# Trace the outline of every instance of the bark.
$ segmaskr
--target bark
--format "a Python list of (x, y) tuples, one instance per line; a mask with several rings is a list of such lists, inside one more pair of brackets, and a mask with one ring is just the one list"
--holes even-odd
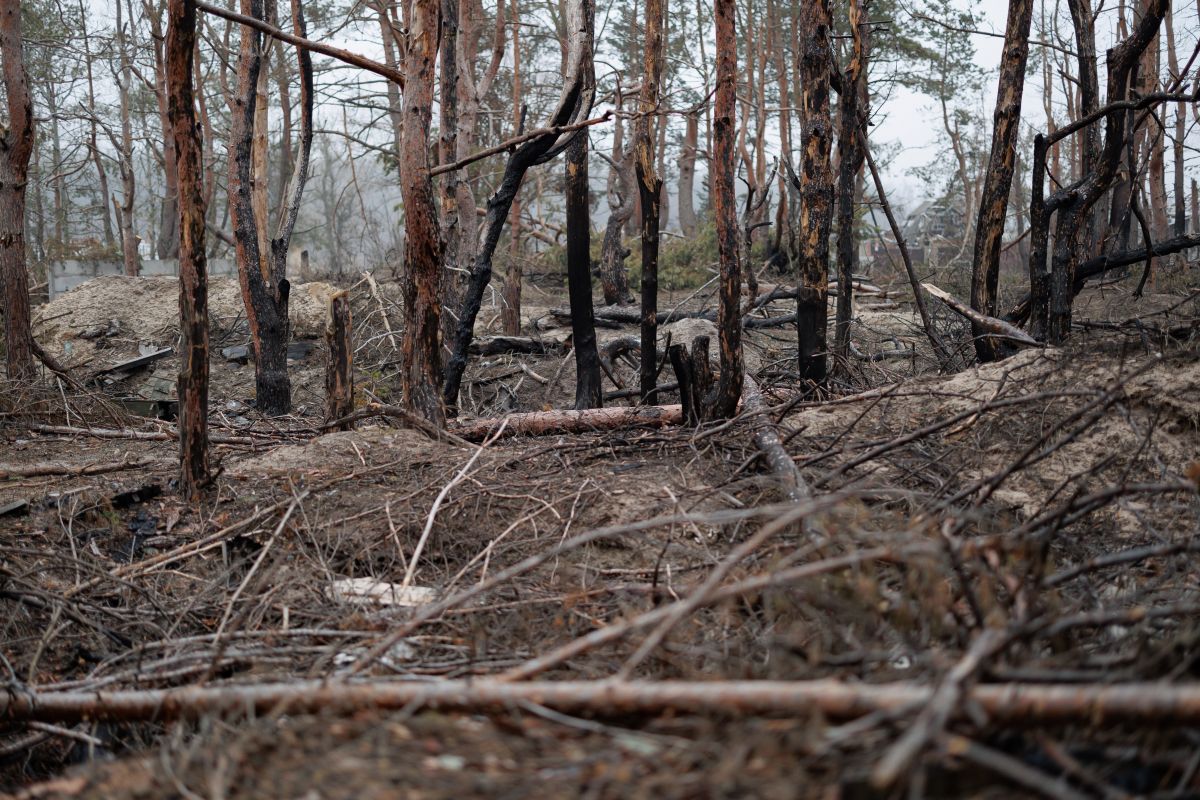
[[(351, 341), (352, 324), (349, 294), (345, 291), (339, 291), (330, 298), (326, 323), (325, 336), (328, 352), (325, 379), (326, 405), (325, 420), (327, 424), (342, 420), (352, 414), (354, 404), (353, 349)], [(338, 430), (349, 430), (352, 426), (347, 422), (336, 425)]]
[(685, 130), (679, 164), (677, 212), (681, 232), (689, 238), (697, 233), (697, 218), (694, 206), (694, 184), (698, 139), (698, 126), (699, 120), (698, 111), (693, 110), (687, 114)]
[(799, 377), (816, 385), (823, 384), (827, 374), (827, 324), (829, 245), (833, 210), (833, 177), (831, 163), (833, 128), (830, 110), (830, 83), (833, 66), (830, 45), (831, 18), (829, 0), (814, 0), (803, 5), (799, 82), (802, 87), (801, 128), (802, 161), (799, 183), (798, 280), (801, 291), (797, 300)]
[[(567, 272), (572, 324), (572, 340), (575, 353), (576, 371), (575, 409), (598, 408), (603, 405), (603, 393), (593, 314), (590, 244), (590, 207), (588, 185), (588, 136), (580, 135), (568, 148), (566, 154), (566, 180)], [(591, 0), (585, 0), (589, 9), (585, 14), (585, 20), (590, 24), (594, 13), (591, 9)]]
[(842, 77), (842, 91), (839, 95), (839, 170), (837, 190), (837, 254), (839, 285), (846, 288), (837, 297), (834, 353), (841, 363), (847, 363), (850, 352), (850, 327), (852, 312), (852, 280), (858, 262), (854, 205), (856, 179), (863, 163), (863, 151), (857, 131), (865, 125), (867, 114), (867, 57), (869, 48), (870, 26), (868, 15), (869, 0), (850, 0), (850, 24), (853, 36), (853, 46), (850, 61)]
[(429, 164), (429, 140), (434, 89), (435, 62), (439, 41), (441, 8), (439, 0), (412, 0), (408, 51), (405, 58), (404, 124), (400, 165), (401, 186), (406, 225), (404, 303), (408, 318), (402, 341), (401, 379), (405, 408), (437, 425), (444, 423), (444, 410), (439, 390), (441, 383), (441, 355), (439, 347), (440, 307), (441, 243), (436, 201)]
[[(260, 226), (265, 224), (265, 209), (256, 207), (254, 138), (257, 119), (266, 124), (258, 110), (266, 102), (257, 93), (263, 71), (261, 54), (264, 49), (262, 37), (254, 28), (243, 26), (238, 65), (238, 79), (230, 126), (228, 191), (230, 217), (233, 230), (240, 285), (255, 354), (256, 404), (259, 411), (268, 415), (286, 414), (290, 409), (291, 388), (287, 370), (288, 313), (287, 308), (290, 286), (284, 274), (276, 274), (270, 254), (261, 250), (266, 237)], [(241, 14), (261, 21), (266, 13), (262, 0), (240, 0)], [(262, 175), (261, 194), (265, 200), (266, 181)]]
[[(1023, 94), (1034, 0), (1010, 0), (1004, 47), (1001, 59), (991, 152), (980, 200), (974, 247), (971, 292), (971, 307), (987, 316), (995, 316), (1002, 244), (1013, 175), (1015, 170)], [(973, 329), (976, 352), (980, 361), (991, 361), (998, 357), (997, 343), (985, 336), (982, 328), (976, 325)], [(1074, 0), (1074, 4), (1083, 3), (1087, 0)]]
[(496, 192), (488, 202), (483, 231), (458, 322), (453, 351), (447, 365), (443, 394), (445, 404), (452, 407), (456, 405), (476, 319), (482, 304), (483, 295), (491, 278), (493, 257), (504, 223), (526, 171), (531, 167), (553, 159), (566, 148), (574, 137), (584, 134), (577, 130), (567, 133), (554, 132), (556, 127), (584, 120), (591, 109), (594, 92), (589, 91), (584, 73), (584, 37), (587, 29), (582, 21), (585, 9), (583, 0), (571, 0), (567, 7), (568, 52), (566, 77), (559, 101), (547, 126), (548, 132), (521, 144), (510, 155)]
[(34, 345), (31, 328), (25, 241), (25, 197), (29, 164), (34, 142), (34, 122), (32, 102), (24, 63), (21, 18), (21, 3), (17, 0), (0, 0), (0, 54), (7, 107), (7, 128), (0, 133), (0, 287), (2, 291), (7, 375), (10, 380), (29, 380), (35, 376)]
[[(1172, 183), (1174, 203), (1172, 225), (1172, 235), (1181, 236), (1187, 233), (1184, 161), (1185, 155), (1185, 131), (1186, 103), (1180, 103), (1174, 108), (1173, 165)], [(1174, 7), (1168, 9), (1165, 21), (1165, 36), (1167, 44), (1168, 70), (1173, 77), (1180, 75), (1174, 32)]]
[(666, 0), (646, 0), (643, 73), (634, 145), (634, 150), (641, 217), (641, 317), (640, 387), (644, 404), (653, 404), (657, 373), (657, 318), (659, 227), (659, 207), (662, 185), (655, 161), (655, 133), (653, 119), (658, 109), (663, 62), (663, 33)]
[(179, 411), (179, 435), (181, 460), (180, 493), (193, 501), (209, 480), (207, 416), (209, 372), (206, 257), (205, 250), (205, 204), (203, 191), (201, 146), (195, 111), (193, 65), (196, 19), (195, 5), (187, 0), (169, 0), (166, 56), (168, 112), (179, 175), (180, 248), (179, 253), (179, 291), (182, 341), (181, 366), (178, 383)]
[(742, 389), (744, 368), (741, 337), (742, 329), (740, 316), (741, 270), (734, 179), (734, 152), (736, 84), (736, 10), (734, 0), (715, 0), (717, 60), (713, 129), (713, 157), (710, 164), (710, 179), (716, 229), (720, 275), (718, 321), (720, 375), (717, 383), (705, 398), (701, 416), (706, 420), (728, 418), (735, 413)]

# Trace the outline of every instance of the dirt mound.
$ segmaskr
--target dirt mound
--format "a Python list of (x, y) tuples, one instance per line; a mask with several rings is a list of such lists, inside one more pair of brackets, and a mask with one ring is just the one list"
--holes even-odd
[[(55, 355), (76, 363), (98, 359), (102, 350), (126, 352), (140, 344), (173, 345), (178, 334), (178, 281), (170, 277), (155, 276), (151, 277), (103, 276), (89, 281), (38, 308), (33, 320), (34, 333), (40, 343)], [(293, 286), (289, 304), (292, 335), (297, 338), (314, 338), (322, 335), (328, 298), (337, 289), (329, 284), (317, 282)], [(210, 325), (215, 331), (230, 328), (246, 317), (237, 280), (229, 278), (214, 278), (209, 280), (209, 303)]]
[(232, 476), (245, 479), (260, 477), (266, 474), (342, 474), (366, 467), (375, 467), (399, 461), (398, 469), (432, 463), (437, 455), (445, 450), (446, 446), (433, 441), (423, 434), (406, 429), (372, 428), (358, 431), (331, 433), (297, 445), (287, 445), (230, 465), (229, 472)]

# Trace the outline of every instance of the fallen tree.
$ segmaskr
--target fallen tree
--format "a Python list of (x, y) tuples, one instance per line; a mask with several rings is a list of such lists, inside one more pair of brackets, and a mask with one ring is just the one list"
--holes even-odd
[(943, 290), (929, 283), (921, 283), (922, 288), (931, 295), (940, 300), (952, 310), (964, 317), (972, 323), (976, 331), (981, 331), (997, 338), (1001, 338), (1017, 344), (1036, 347), (1042, 344), (1024, 331), (1004, 320), (988, 316), (973, 309)]
[[(667, 712), (757, 715), (820, 715), (837, 719), (853, 719), (876, 713), (900, 713), (930, 702), (936, 687), (911, 683), (859, 684), (833, 680), (791, 681), (572, 681), (509, 683), (478, 679), (431, 682), (366, 683), (309, 681), (241, 686), (208, 686), (153, 690), (69, 692), (10, 691), (0, 696), (0, 717), (9, 722), (121, 722), (195, 720), (206, 717), (260, 716), (270, 714), (347, 714), (365, 710), (510, 711), (515, 704), (531, 703), (562, 712), (606, 716)], [(980, 684), (966, 690), (953, 716), (969, 719), (966, 709), (980, 709), (992, 723), (1013, 724), (1053, 722), (1175, 724), (1200, 724), (1200, 684), (1170, 685), (1149, 682), (1114, 685), (1045, 684)]]
[(683, 421), (682, 406), (677, 405), (622, 407), (577, 410), (560, 410), (511, 414), (506, 417), (482, 419), (448, 426), (451, 433), (469, 441), (483, 441), (504, 426), (502, 436), (537, 435), (564, 433), (581, 433), (638, 426), (660, 427), (679, 424)]

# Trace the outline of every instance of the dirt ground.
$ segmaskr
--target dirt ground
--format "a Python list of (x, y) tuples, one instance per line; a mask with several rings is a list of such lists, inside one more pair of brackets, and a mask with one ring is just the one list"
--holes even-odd
[[(369, 418), (349, 432), (322, 432), (323, 299), (332, 287), (306, 284), (293, 294), (293, 338), (309, 344), (291, 363), (296, 408), (291, 416), (265, 420), (253, 410), (253, 367), (220, 354), (248, 338), (234, 287), (214, 287), (212, 421), (219, 475), (205, 502), (191, 508), (174, 497), (175, 448), (169, 420), (133, 416), (125, 400), (168, 395), (175, 356), (113, 374), (110, 367), (175, 341), (171, 286), (119, 278), (92, 282), (39, 309), (36, 335), (92, 386), (85, 394), (59, 383), (0, 392), (0, 596), (8, 691), (56, 692), (228, 685), (367, 674), (377, 680), (430, 681), (520, 674), (536, 657), (689, 597), (736, 549), (789, 509), (777, 479), (758, 462), (751, 423), (499, 439), (480, 449)], [(833, 678), (852, 683), (940, 683), (985, 628), (1006, 631), (1006, 643), (972, 677), (985, 682), (1073, 683), (1194, 682), (1200, 674), (1200, 539), (1200, 369), (1194, 297), (1161, 293), (1131, 303), (1128, 286), (1087, 289), (1070, 346), (1019, 351), (997, 364), (941, 371), (904, 292), (862, 298), (854, 330), (856, 355), (820, 398), (801, 395), (794, 384), (795, 327), (758, 327), (747, 333), (747, 362), (772, 407), (772, 421), (815, 498), (803, 524), (783, 525), (727, 570), (723, 599), (700, 603), (643, 661), (629, 665), (648, 627), (581, 649), (536, 671), (538, 679), (640, 678), (705, 680)], [(19, 798), (77, 798), (674, 797), (1200, 797), (1200, 728), (1165, 723), (1150, 728), (1081, 719), (1051, 726), (1004, 728), (968, 712), (934, 735), (894, 786), (881, 790), (869, 776), (921, 709), (842, 720), (810, 715), (567, 715), (530, 703), (498, 713), (376, 712), (39, 727), (10, 724), (0, 738), (0, 787)], [(575, 376), (567, 329), (551, 314), (566, 298), (530, 293), (522, 333), (545, 342), (549, 354), (476, 356), (464, 380), (463, 419), (571, 406)], [(358, 405), (396, 400), (400, 319), (394, 286), (353, 284)], [(430, 600), (464, 597), (374, 658), (371, 650)], [(966, 363), (970, 345), (961, 321), (939, 307), (934, 322)], [(636, 383), (635, 358), (615, 360), (604, 389), (616, 395)], [(674, 342), (688, 342), (712, 323), (690, 319), (667, 326)], [(739, 582), (811, 568), (786, 581), (739, 592)], [(680, 293), (659, 307), (703, 308), (709, 298)], [(637, 332), (627, 326), (600, 329), (601, 345)], [(417, 606), (396, 600), (399, 585), (421, 590)], [(496, 333), (494, 316), (484, 313), (477, 334)], [(557, 554), (520, 571), (516, 566), (558, 547)], [(758, 316), (794, 310), (782, 300)]]

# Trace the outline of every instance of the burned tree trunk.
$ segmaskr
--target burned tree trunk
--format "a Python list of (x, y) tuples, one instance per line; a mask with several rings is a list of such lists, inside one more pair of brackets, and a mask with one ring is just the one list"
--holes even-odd
[(35, 374), (34, 343), (31, 330), (29, 294), (25, 247), (25, 202), (28, 168), (34, 141), (34, 118), (24, 62), (21, 19), (21, 3), (17, 0), (3, 0), (0, 4), (0, 56), (3, 60), (3, 79), (8, 111), (7, 128), (0, 136), (0, 286), (3, 290), (7, 376), (12, 380), (33, 378)]
[(641, 319), (640, 386), (643, 404), (654, 404), (657, 372), (657, 316), (659, 229), (659, 204), (663, 182), (656, 172), (654, 126), (651, 119), (657, 110), (663, 62), (663, 28), (665, 8), (665, 0), (646, 0), (645, 15), (644, 66), (634, 147), (641, 216)]
[(453, 350), (446, 369), (443, 397), (446, 406), (456, 406), (476, 319), (482, 304), (483, 295), (492, 275), (492, 261), (506, 217), (526, 172), (531, 167), (551, 160), (564, 150), (575, 136), (584, 134), (579, 131), (563, 132), (561, 127), (584, 119), (591, 108), (594, 94), (585, 78), (584, 54), (586, 33), (590, 28), (581, 21), (590, 5), (583, 0), (570, 0), (567, 9), (568, 53), (566, 79), (559, 102), (547, 126), (547, 132), (525, 141), (510, 155), (496, 193), (488, 202), (480, 245), (472, 269), (458, 324)]
[[(1011, 0), (1009, 7), (1004, 49), (1001, 62), (990, 159), (981, 196), (974, 248), (971, 303), (973, 309), (987, 316), (995, 316), (1001, 247), (1015, 162), (1034, 0)], [(977, 324), (973, 331), (977, 355), (980, 361), (994, 360), (997, 356), (997, 344)]]
[(850, 0), (849, 14), (853, 40), (851, 59), (842, 77), (842, 88), (839, 98), (839, 172), (837, 190), (837, 244), (839, 287), (836, 308), (834, 353), (842, 364), (848, 363), (850, 348), (850, 326), (852, 311), (852, 282), (857, 259), (856, 227), (854, 217), (854, 200), (857, 176), (863, 165), (863, 149), (858, 133), (866, 118), (867, 104), (867, 77), (866, 64), (870, 31), (867, 15), (868, 0)]
[[(286, 278), (274, 275), (269, 253), (263, 252), (259, 216), (255, 212), (254, 180), (265, 181), (265, 176), (255, 176), (253, 171), (255, 122), (260, 101), (257, 90), (262, 69), (263, 37), (253, 28), (243, 26), (239, 58), (237, 91), (234, 97), (230, 127), (228, 188), (230, 217), (233, 229), (239, 278), (255, 355), (256, 407), (264, 414), (277, 415), (289, 412), (291, 388), (287, 372), (286, 350), (288, 337), (287, 305), (289, 288)], [(265, 22), (263, 0), (241, 0), (241, 14)]]
[[(438, 155), (440, 163), (450, 163), (457, 159), (459, 84), (458, 72), (459, 0), (442, 0), (442, 41), (440, 51), (440, 75)], [(457, 269), (459, 265), (460, 233), (458, 186), (462, 179), (459, 171), (451, 171), (441, 180), (439, 197), (444, 266), (442, 273), (442, 300), (441, 334), (443, 342), (448, 342), (453, 334), (453, 315), (446, 310), (457, 308), (460, 301), (463, 282)]]
[[(339, 291), (329, 299), (325, 336), (328, 352), (325, 379), (326, 405), (325, 421), (328, 425), (352, 415), (354, 390), (353, 371), (353, 348), (351, 342), (352, 325), (350, 301), (348, 291)], [(349, 430), (351, 423), (340, 423), (338, 430)]]
[(400, 172), (406, 227), (404, 303), (408, 318), (402, 343), (402, 385), (405, 407), (439, 426), (444, 422), (444, 410), (439, 392), (441, 380), (441, 355), (439, 350), (441, 247), (436, 201), (428, 159), (436, 58), (440, 26), (440, 0), (413, 0), (408, 52), (405, 59), (404, 118)]
[[(585, 129), (579, 132), (566, 151), (566, 172), (565, 189), (568, 287), (572, 321), (572, 336), (576, 366), (576, 410), (603, 406), (603, 393), (593, 314), (590, 239), (591, 231), (588, 174), (588, 135)], [(595, 77), (592, 54), (594, 35), (594, 7), (591, 0), (585, 0), (582, 23), (586, 26), (583, 71), (586, 92), (594, 92)]]
[[(606, 306), (632, 303), (629, 291), (627, 272), (623, 261), (630, 254), (623, 241), (623, 230), (626, 223), (632, 218), (637, 206), (636, 178), (634, 172), (632, 147), (624, 147), (622, 140), (622, 122), (619, 116), (614, 127), (613, 156), (608, 160), (610, 167), (608, 178), (608, 199), (610, 210), (602, 245), (599, 275)], [(619, 112), (621, 108), (620, 87), (618, 86), (615, 104)]]
[(800, 192), (798, 258), (799, 272), (797, 310), (800, 379), (817, 384), (823, 383), (827, 373), (827, 321), (829, 246), (833, 208), (833, 180), (831, 163), (832, 121), (830, 110), (830, 84), (833, 65), (830, 44), (831, 22), (829, 0), (814, 0), (804, 5), (800, 83), (802, 87), (802, 165), (798, 188)]
[(741, 337), (742, 330), (740, 316), (741, 270), (734, 179), (734, 152), (736, 85), (736, 9), (734, 0), (715, 0), (717, 61), (713, 127), (714, 137), (711, 165), (711, 182), (720, 269), (718, 321), (720, 375), (717, 383), (704, 399), (703, 419), (728, 418), (734, 414), (742, 391), (744, 370)]
[(209, 480), (207, 436), (207, 406), (209, 381), (207, 287), (205, 243), (205, 207), (200, 135), (196, 120), (193, 90), (193, 56), (195, 48), (196, 8), (190, 0), (169, 0), (169, 18), (166, 53), (168, 110), (179, 180), (180, 243), (179, 252), (179, 295), (182, 339), (181, 368), (178, 381), (180, 453), (181, 457), (180, 492), (185, 498), (194, 499)]

